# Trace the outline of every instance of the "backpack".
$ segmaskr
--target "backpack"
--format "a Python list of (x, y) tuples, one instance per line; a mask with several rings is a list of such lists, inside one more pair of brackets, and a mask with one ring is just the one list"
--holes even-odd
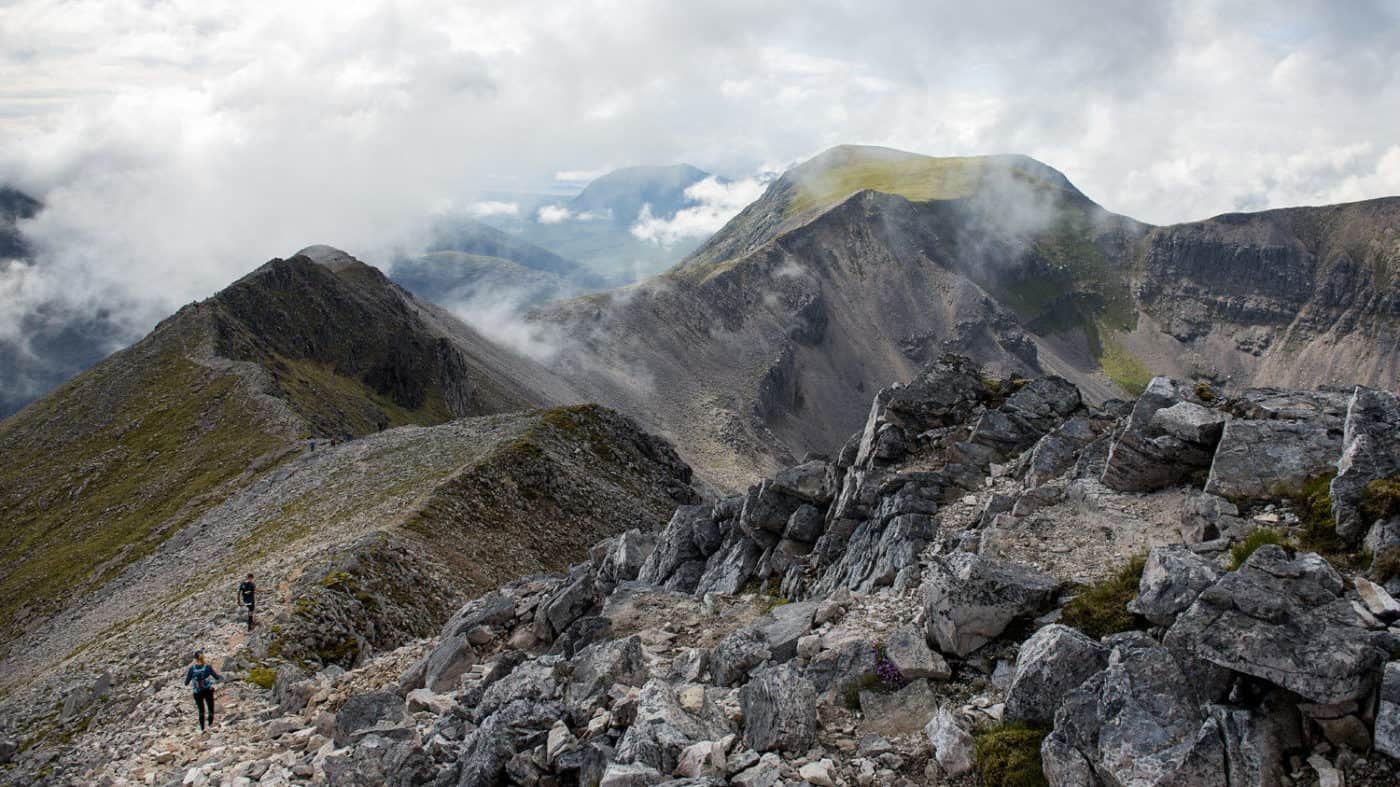
[(213, 683), (211, 675), (212, 671), (208, 665), (200, 665), (192, 668), (194, 677), (193, 684), (193, 688), (195, 692), (201, 692), (212, 689)]

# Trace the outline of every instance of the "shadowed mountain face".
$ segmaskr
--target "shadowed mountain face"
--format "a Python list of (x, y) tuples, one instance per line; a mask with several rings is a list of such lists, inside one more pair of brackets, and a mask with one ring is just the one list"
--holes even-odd
[(556, 367), (591, 396), (638, 414), (650, 425), (682, 440), (685, 455), (713, 479), (736, 486), (807, 451), (834, 452), (856, 427), (861, 400), (888, 381), (910, 379), (920, 365), (944, 350), (966, 353), (996, 371), (1018, 375), (1048, 372), (1064, 375), (1097, 400), (1139, 392), (1153, 373), (1209, 378), (1229, 386), (1338, 382), (1392, 385), (1400, 369), (1395, 277), (1400, 268), (1400, 200), (1278, 211), (1156, 228), (1102, 210), (1053, 169), (1021, 156), (937, 159), (878, 148), (841, 147), (794, 169), (669, 274), (627, 289), (540, 308), (535, 322), (581, 343), (580, 352), (560, 354)]
[(565, 384), (532, 362), (494, 345), (436, 307), (413, 298), (374, 269), (330, 248), (318, 247), (287, 260), (272, 260), (208, 300), (183, 308), (142, 341), (114, 355), (0, 424), (0, 522), (0, 616), (15, 633), (50, 614), (58, 601), (107, 580), (181, 530), (212, 505), (254, 482), (302, 449), (304, 438), (354, 437), (401, 425), (442, 423), (455, 418), (543, 406), (576, 399)]

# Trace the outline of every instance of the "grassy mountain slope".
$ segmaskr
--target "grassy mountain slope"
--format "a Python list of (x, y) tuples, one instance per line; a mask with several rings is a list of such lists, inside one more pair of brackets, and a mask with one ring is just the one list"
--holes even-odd
[(375, 270), (343, 255), (328, 266), (303, 256), (269, 262), (209, 300), (185, 307), (147, 336), (0, 424), (0, 523), (0, 616), (3, 648), (78, 596), (104, 583), (153, 550), (214, 505), (273, 470), (308, 437), (357, 436), (398, 425), (443, 423), (453, 418), (531, 407), (572, 398), (542, 368), (491, 344), (436, 309), (409, 296)]

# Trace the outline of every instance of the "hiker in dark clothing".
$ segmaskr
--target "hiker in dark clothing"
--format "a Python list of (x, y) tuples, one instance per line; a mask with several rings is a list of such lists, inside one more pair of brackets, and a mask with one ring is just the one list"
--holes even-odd
[(238, 594), (241, 605), (247, 607), (248, 611), (247, 624), (248, 630), (252, 630), (254, 626), (255, 595), (256, 589), (253, 579), (253, 574), (249, 573), (244, 581), (239, 585)]
[(186, 670), (185, 685), (192, 685), (194, 699), (198, 709), (201, 733), (206, 729), (206, 708), (208, 725), (212, 727), (214, 719), (214, 682), (223, 679), (212, 666), (206, 663), (202, 651), (196, 651), (194, 655), (194, 663)]

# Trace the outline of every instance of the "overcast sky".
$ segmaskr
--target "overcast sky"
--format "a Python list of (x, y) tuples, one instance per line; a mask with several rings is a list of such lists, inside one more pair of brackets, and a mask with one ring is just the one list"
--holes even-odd
[(229, 2), (225, 0), (0, 0), (0, 178), (42, 197), (50, 208), (28, 228), (46, 258), (46, 270), (0, 271), (0, 329), (26, 302), (59, 296), (74, 307), (119, 297), (133, 303), (132, 328), (143, 330), (178, 304), (211, 293), (262, 261), (316, 242), (335, 244), (371, 260), (415, 233), (434, 212), (468, 208), (484, 191), (546, 187), (561, 177), (631, 164), (687, 162), (737, 178), (782, 167), (841, 142), (882, 144), (935, 155), (1023, 152), (1058, 168), (1090, 196), (1112, 210), (1162, 224), (1229, 211), (1400, 194), (1400, 15), (1395, 2), (982, 2), (591, 2)]

